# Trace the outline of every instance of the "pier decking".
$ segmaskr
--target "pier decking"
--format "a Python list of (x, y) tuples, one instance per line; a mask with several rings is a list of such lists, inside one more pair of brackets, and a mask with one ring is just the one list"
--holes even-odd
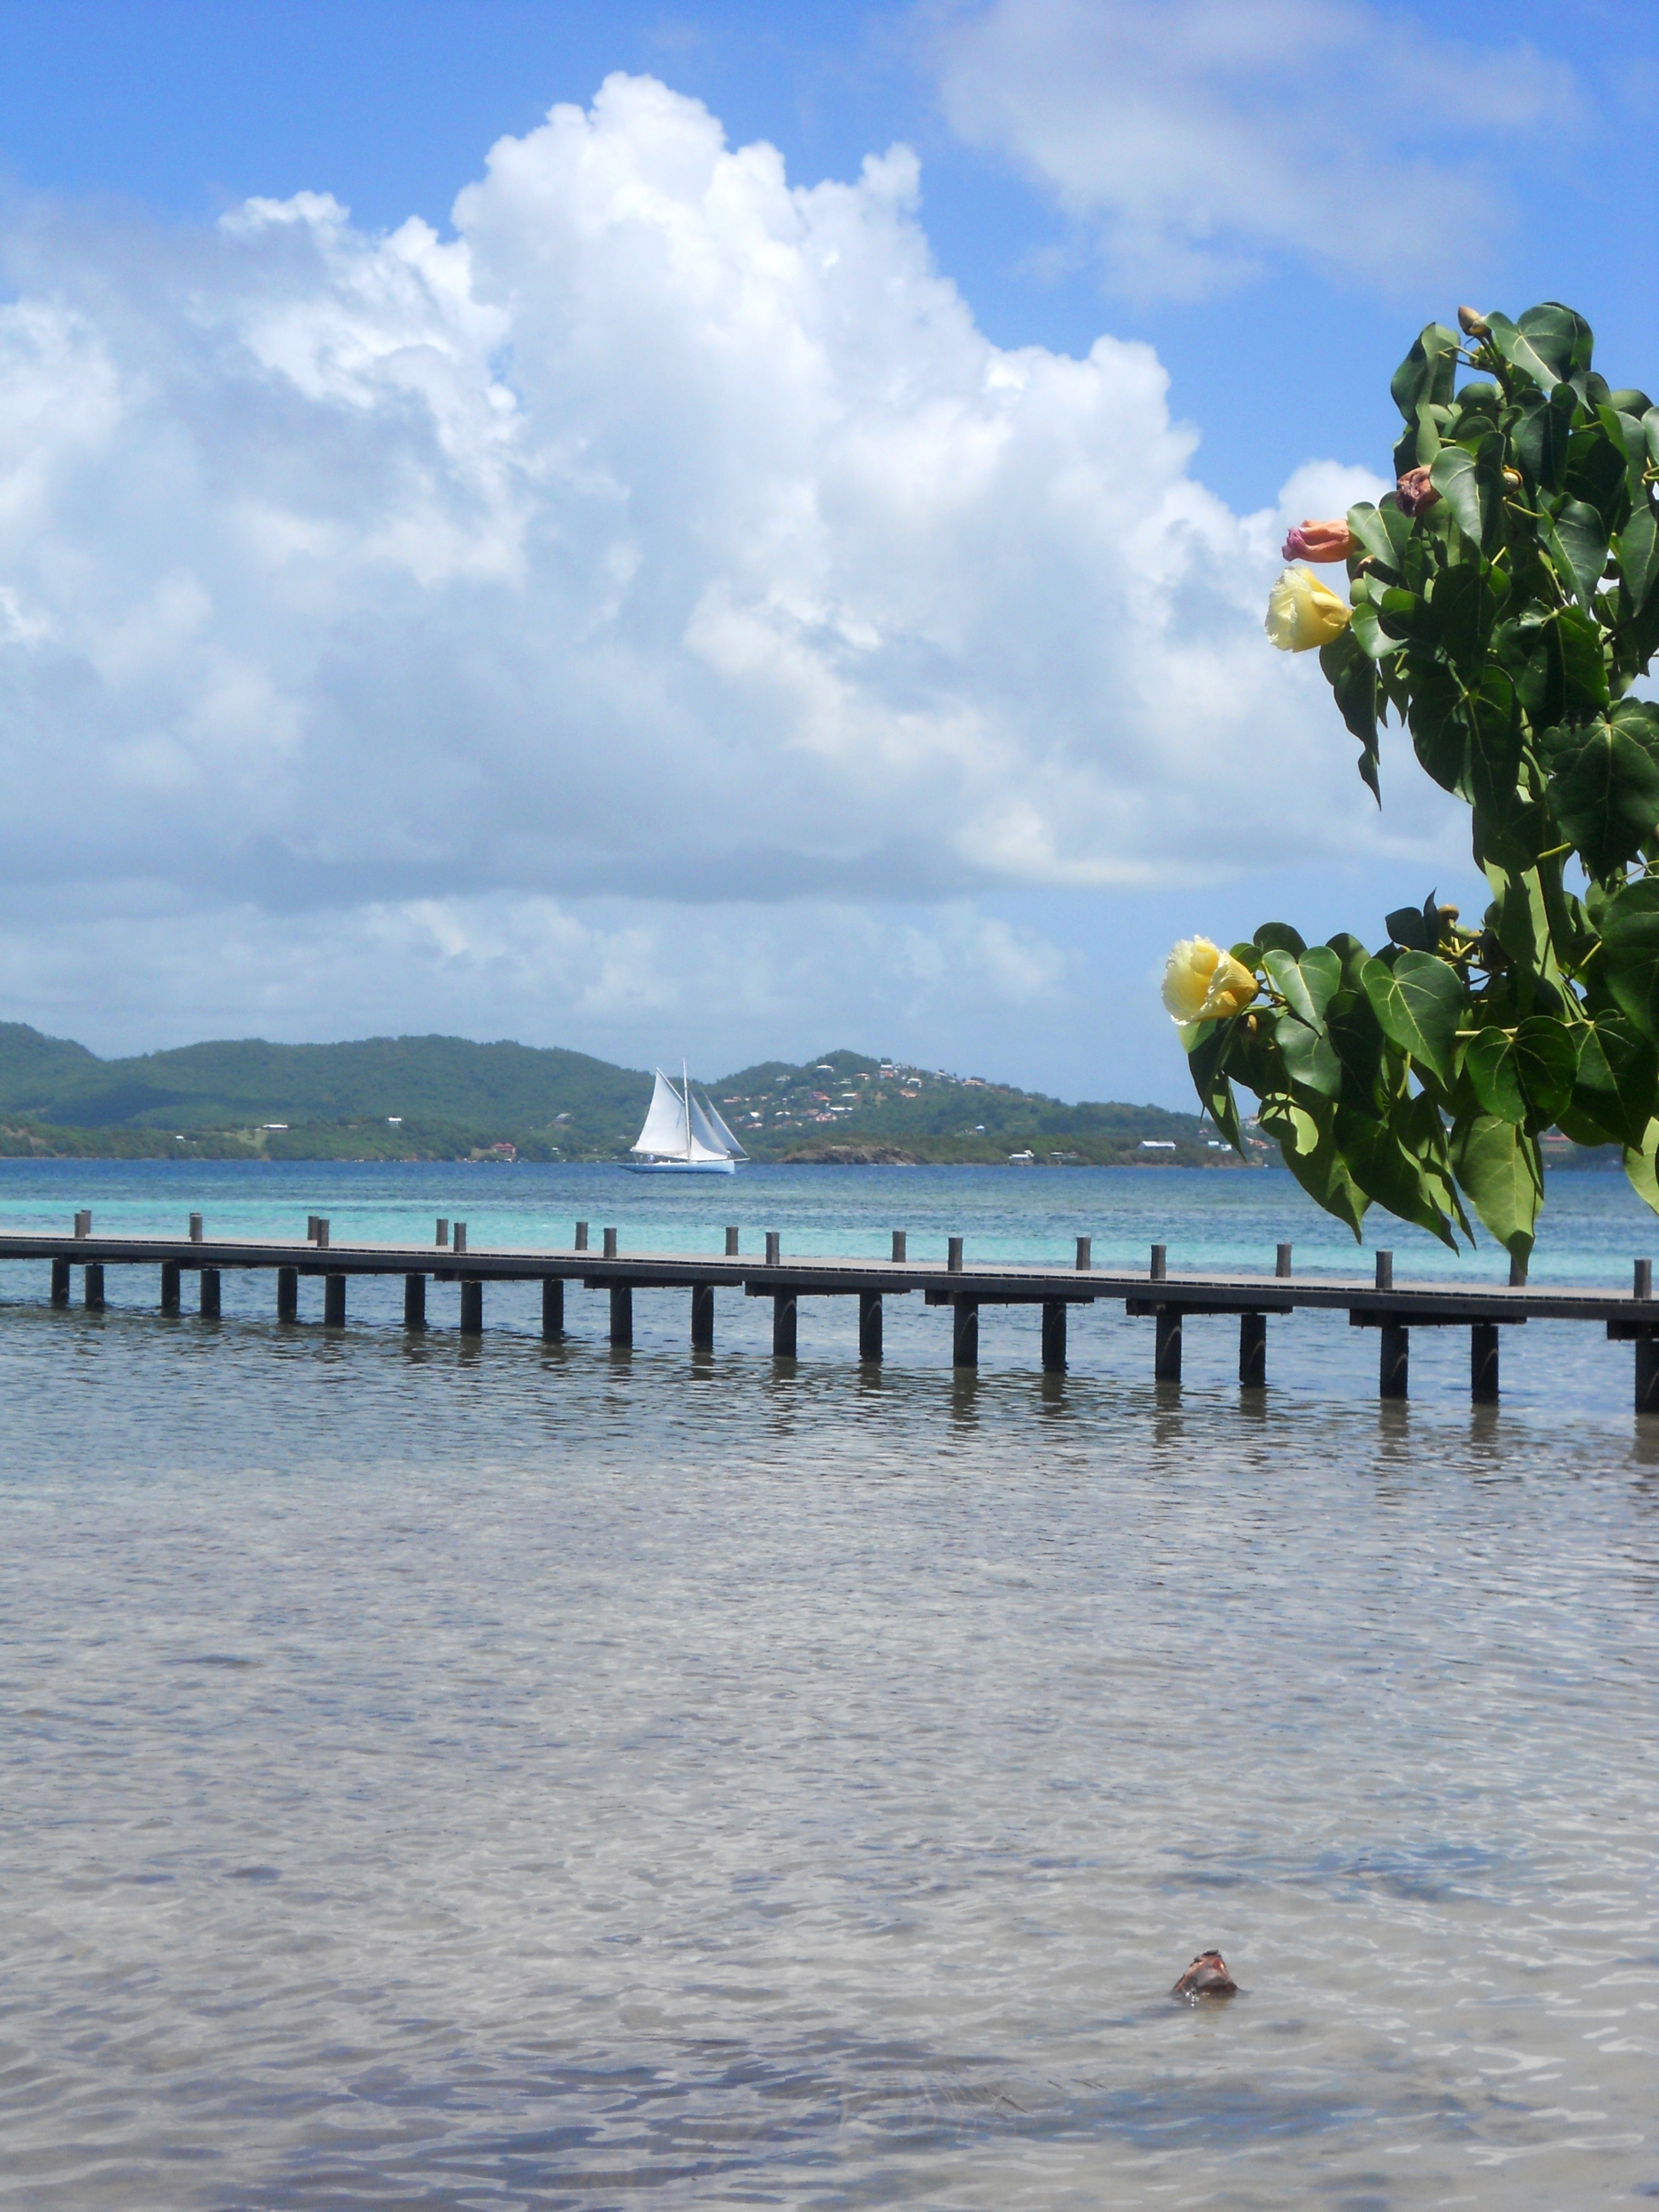
[(1168, 1273), (1164, 1246), (1152, 1246), (1145, 1271), (1094, 1266), (1089, 1239), (1078, 1240), (1073, 1266), (969, 1263), (956, 1238), (943, 1262), (908, 1259), (905, 1232), (895, 1232), (889, 1260), (785, 1256), (777, 1233), (766, 1234), (763, 1256), (741, 1253), (739, 1230), (727, 1228), (723, 1254), (622, 1253), (616, 1228), (604, 1228), (600, 1252), (590, 1250), (588, 1224), (577, 1224), (570, 1248), (469, 1248), (465, 1224), (438, 1220), (433, 1244), (332, 1243), (327, 1220), (312, 1216), (304, 1240), (213, 1239), (193, 1215), (185, 1237), (97, 1234), (83, 1211), (69, 1233), (0, 1233), (0, 1259), (50, 1263), (52, 1303), (66, 1306), (79, 1267), (86, 1305), (103, 1304), (106, 1268), (155, 1268), (161, 1312), (180, 1312), (184, 1275), (196, 1275), (199, 1314), (218, 1317), (223, 1271), (273, 1271), (278, 1321), (296, 1323), (299, 1278), (324, 1279), (324, 1326), (344, 1327), (351, 1278), (403, 1276), (406, 1327), (425, 1328), (426, 1279), (459, 1283), (461, 1333), (482, 1333), (485, 1286), (495, 1282), (540, 1282), (543, 1336), (563, 1337), (566, 1284), (608, 1295), (610, 1343), (632, 1344), (634, 1291), (680, 1288), (688, 1294), (692, 1344), (712, 1345), (717, 1289), (772, 1301), (772, 1353), (794, 1358), (800, 1299), (856, 1297), (858, 1357), (881, 1358), (883, 1300), (920, 1293), (926, 1305), (950, 1310), (954, 1365), (976, 1367), (982, 1306), (1040, 1305), (1043, 1369), (1065, 1369), (1068, 1309), (1108, 1300), (1153, 1321), (1154, 1373), (1160, 1381), (1180, 1380), (1183, 1325), (1190, 1317), (1236, 1317), (1240, 1325), (1239, 1383), (1246, 1389), (1266, 1384), (1268, 1317), (1302, 1310), (1346, 1311), (1351, 1325), (1379, 1330), (1380, 1394), (1408, 1395), (1409, 1331), (1417, 1327), (1467, 1327), (1471, 1334), (1471, 1394), (1477, 1401), (1495, 1401), (1500, 1381), (1499, 1330), (1536, 1318), (1603, 1325), (1609, 1339), (1634, 1343), (1636, 1410), (1659, 1413), (1659, 1302), (1654, 1301), (1651, 1261), (1636, 1261), (1631, 1290), (1394, 1282), (1391, 1254), (1378, 1252), (1373, 1280), (1293, 1275), (1290, 1246), (1279, 1246), (1274, 1275)]

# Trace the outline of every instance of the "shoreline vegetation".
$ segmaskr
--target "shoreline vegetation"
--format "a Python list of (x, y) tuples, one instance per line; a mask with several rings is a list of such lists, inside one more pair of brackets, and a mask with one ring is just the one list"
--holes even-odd
[[(0, 1159), (543, 1163), (624, 1162), (650, 1096), (652, 1076), (577, 1053), (448, 1037), (381, 1038), (334, 1045), (278, 1045), (257, 1040), (204, 1043), (115, 1061), (18, 1023), (0, 1023)], [(757, 1163), (841, 1167), (879, 1165), (1171, 1166), (1240, 1169), (1279, 1165), (1277, 1150), (1246, 1129), (1241, 1156), (1202, 1115), (1121, 1102), (1071, 1102), (982, 1079), (841, 1048), (807, 1064), (766, 1061), (708, 1084), (710, 1093)], [(1617, 1166), (1619, 1159), (1560, 1142), (1547, 1148), (1550, 1165)]]

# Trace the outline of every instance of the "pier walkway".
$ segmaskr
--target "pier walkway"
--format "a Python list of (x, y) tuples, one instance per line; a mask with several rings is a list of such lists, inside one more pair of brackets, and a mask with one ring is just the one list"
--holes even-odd
[(1065, 1368), (1068, 1309), (1110, 1300), (1153, 1322), (1154, 1372), (1161, 1381), (1180, 1379), (1183, 1323), (1194, 1317), (1233, 1317), (1240, 1325), (1239, 1381), (1245, 1389), (1265, 1385), (1268, 1318), (1303, 1310), (1347, 1311), (1350, 1325), (1379, 1332), (1379, 1393), (1393, 1398), (1408, 1394), (1409, 1331), (1419, 1326), (1469, 1328), (1471, 1397), (1494, 1402), (1500, 1388), (1499, 1330), (1536, 1318), (1603, 1325), (1609, 1338), (1634, 1343), (1636, 1410), (1659, 1413), (1659, 1302), (1654, 1301), (1651, 1261), (1636, 1260), (1630, 1290), (1394, 1282), (1391, 1254), (1378, 1252), (1372, 1280), (1293, 1275), (1291, 1246), (1278, 1247), (1274, 1275), (1168, 1273), (1164, 1246), (1152, 1246), (1144, 1271), (1094, 1266), (1089, 1239), (1078, 1239), (1073, 1266), (968, 1263), (958, 1238), (943, 1262), (908, 1259), (905, 1232), (895, 1232), (888, 1260), (784, 1256), (778, 1235), (767, 1233), (763, 1256), (741, 1253), (739, 1230), (728, 1227), (723, 1254), (621, 1252), (617, 1230), (605, 1227), (596, 1253), (581, 1222), (569, 1248), (469, 1248), (464, 1223), (438, 1220), (432, 1245), (332, 1243), (327, 1219), (311, 1217), (304, 1240), (214, 1239), (193, 1215), (185, 1237), (97, 1234), (83, 1211), (69, 1233), (0, 1233), (0, 1260), (50, 1263), (52, 1303), (67, 1306), (78, 1268), (87, 1306), (103, 1305), (106, 1269), (144, 1266), (158, 1271), (160, 1311), (180, 1313), (184, 1275), (196, 1276), (199, 1314), (218, 1317), (223, 1271), (273, 1271), (278, 1321), (296, 1322), (299, 1278), (324, 1279), (324, 1326), (344, 1327), (350, 1278), (402, 1276), (406, 1327), (425, 1328), (427, 1279), (458, 1282), (462, 1333), (482, 1333), (485, 1286), (499, 1282), (540, 1282), (543, 1336), (563, 1337), (566, 1284), (608, 1294), (610, 1343), (632, 1344), (634, 1291), (679, 1288), (689, 1294), (691, 1343), (712, 1345), (717, 1289), (772, 1301), (772, 1353), (795, 1357), (798, 1301), (813, 1297), (856, 1298), (858, 1357), (881, 1358), (883, 1300), (914, 1294), (951, 1314), (954, 1364), (978, 1365), (979, 1309), (1018, 1304), (1041, 1307), (1041, 1365), (1052, 1372)]

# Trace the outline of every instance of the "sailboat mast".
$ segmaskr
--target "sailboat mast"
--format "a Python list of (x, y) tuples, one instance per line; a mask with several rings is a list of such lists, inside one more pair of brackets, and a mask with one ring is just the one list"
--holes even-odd
[(682, 1057), (682, 1096), (685, 1117), (686, 1143), (686, 1158), (688, 1163), (692, 1160), (692, 1132), (688, 1073), (687, 1063)]

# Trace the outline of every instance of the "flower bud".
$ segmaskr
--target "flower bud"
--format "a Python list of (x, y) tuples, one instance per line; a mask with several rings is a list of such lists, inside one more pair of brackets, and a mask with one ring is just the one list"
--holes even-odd
[(1471, 307), (1460, 306), (1457, 311), (1457, 319), (1461, 329), (1467, 337), (1484, 338), (1490, 335), (1490, 326), (1486, 319)]
[(1412, 469), (1398, 479), (1395, 489), (1396, 503), (1401, 512), (1411, 518), (1418, 517), (1438, 502), (1440, 495), (1432, 484), (1430, 467), (1424, 465)]
[(1345, 519), (1327, 520), (1304, 519), (1300, 525), (1291, 529), (1281, 550), (1281, 558), (1287, 563), (1300, 559), (1321, 563), (1345, 561), (1361, 549)]
[(1184, 1033), (1195, 1025), (1240, 1012), (1257, 995), (1256, 977), (1236, 958), (1204, 937), (1179, 941), (1171, 951), (1161, 992), (1165, 1008)]
[(1524, 479), (1520, 472), (1513, 468), (1506, 467), (1502, 472), (1502, 480), (1506, 488), (1513, 492), (1518, 492), (1524, 488)]
[(1352, 618), (1351, 607), (1304, 568), (1286, 569), (1272, 588), (1263, 626), (1270, 641), (1282, 651), (1304, 651), (1329, 643), (1340, 634)]

